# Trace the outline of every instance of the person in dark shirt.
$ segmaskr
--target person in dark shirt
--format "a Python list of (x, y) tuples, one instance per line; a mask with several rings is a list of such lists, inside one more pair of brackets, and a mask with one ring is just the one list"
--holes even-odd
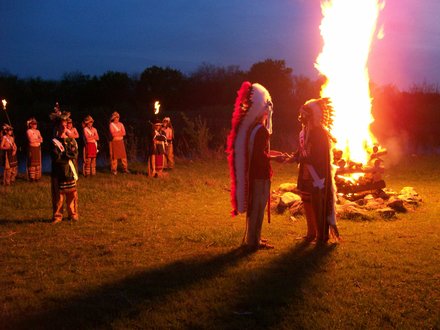
[(266, 206), (270, 196), (271, 170), (270, 163), (269, 140), (271, 129), (272, 101), (269, 93), (262, 85), (244, 82), (239, 90), (232, 119), (232, 127), (228, 137), (227, 146), (228, 157), (231, 176), (231, 201), (233, 208), (232, 215), (246, 212), (246, 227), (242, 245), (251, 251), (261, 249), (274, 248), (267, 241), (261, 238), (262, 225)]

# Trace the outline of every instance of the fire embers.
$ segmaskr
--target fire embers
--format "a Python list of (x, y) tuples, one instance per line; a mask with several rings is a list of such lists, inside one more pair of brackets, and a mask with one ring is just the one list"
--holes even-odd
[(387, 153), (386, 149), (382, 149), (377, 146), (374, 146), (368, 161), (365, 165), (363, 164), (344, 160), (342, 150), (333, 150), (334, 165), (338, 168), (336, 170), (335, 181), (337, 189), (337, 192), (345, 195), (354, 194), (362, 192), (382, 189), (386, 187), (385, 181), (382, 179), (384, 171), (384, 163), (381, 157)]

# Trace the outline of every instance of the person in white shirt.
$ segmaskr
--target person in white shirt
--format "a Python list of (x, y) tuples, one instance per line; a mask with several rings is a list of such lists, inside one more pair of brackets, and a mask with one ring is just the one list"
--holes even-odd
[(28, 131), (26, 132), (28, 141), (28, 151), (27, 172), (29, 181), (34, 182), (40, 180), (42, 175), (42, 168), (41, 145), (43, 139), (40, 132), (37, 128), (37, 122), (35, 118), (30, 118), (27, 122)]
[(124, 125), (119, 121), (120, 117), (119, 112), (113, 112), (110, 119), (109, 130), (112, 138), (109, 144), (110, 157), (111, 163), (111, 170), (112, 174), (117, 175), (117, 170), (118, 160), (121, 160), (122, 167), (123, 173), (129, 173), (128, 164), (125, 146), (124, 137), (126, 133)]

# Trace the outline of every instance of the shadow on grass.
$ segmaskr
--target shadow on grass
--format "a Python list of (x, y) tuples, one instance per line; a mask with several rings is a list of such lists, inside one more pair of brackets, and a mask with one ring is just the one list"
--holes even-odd
[(45, 218), (27, 219), (17, 219), (13, 220), (0, 218), (0, 226), (5, 225), (15, 224), (16, 225), (25, 225), (39, 223), (51, 223), (53, 219), (49, 218)]
[(122, 315), (129, 315), (134, 318), (141, 312), (140, 307), (146, 303), (151, 304), (166, 296), (182, 290), (195, 283), (215, 276), (227, 268), (235, 265), (243, 258), (250, 254), (239, 247), (227, 253), (210, 258), (197, 257), (172, 263), (163, 267), (142, 273), (96, 289), (79, 296), (66, 299), (52, 299), (50, 308), (25, 315), (16, 315), (15, 318), (4, 323), (11, 329), (39, 328), (44, 329), (76, 329), (109, 327), (111, 323)]
[[(250, 254), (242, 249), (235, 249), (227, 253), (208, 258), (197, 257), (172, 263), (163, 267), (142, 273), (96, 289), (79, 296), (66, 299), (52, 299), (50, 308), (25, 315), (16, 316), (15, 320), (7, 320), (8, 327), (15, 329), (32, 328), (60, 328), (65, 329), (106, 328), (121, 318), (136, 320), (147, 305), (154, 309), (155, 302), (159, 303), (168, 296), (184, 290), (196, 283), (214, 278), (230, 267), (234, 267)], [(290, 310), (304, 303), (304, 289), (309, 290), (307, 283), (310, 277), (319, 276), (320, 272), (325, 271), (325, 261), (335, 246), (317, 247), (300, 243), (268, 264), (249, 274), (243, 274), (240, 278), (240, 288), (223, 307), (208, 317), (216, 328), (275, 328), (282, 323), (286, 306)], [(187, 311), (189, 315), (182, 327), (194, 325), (190, 319), (196, 320), (200, 311), (196, 309)], [(144, 326), (154, 328), (154, 324), (144, 324)], [(305, 326), (297, 323), (300, 328)], [(173, 320), (173, 315), (168, 316)]]
[[(281, 327), (288, 306), (290, 313), (297, 308), (303, 307), (304, 301), (304, 293), (311, 290), (308, 284), (309, 279), (316, 276), (325, 271), (326, 261), (337, 245), (314, 246), (304, 242), (298, 244), (287, 252), (281, 255), (263, 268), (248, 277), (237, 297), (225, 310), (227, 314), (215, 316), (216, 320), (215, 324), (220, 328), (276, 328)], [(298, 317), (298, 323), (290, 325), (294, 328), (307, 328), (306, 324), (301, 324), (301, 317)], [(317, 309), (323, 306), (313, 306)], [(323, 293), (316, 292), (317, 296)]]

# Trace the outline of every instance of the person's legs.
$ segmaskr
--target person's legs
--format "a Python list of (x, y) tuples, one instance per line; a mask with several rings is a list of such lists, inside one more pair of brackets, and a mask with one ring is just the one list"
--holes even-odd
[(86, 176), (86, 177), (91, 175), (91, 158), (88, 158), (88, 157), (84, 159), (83, 168), (83, 175)]
[(76, 221), (78, 220), (78, 193), (76, 189), (75, 190), (70, 192), (66, 193), (66, 200), (68, 215), (71, 220)]
[(246, 221), (246, 229), (244, 239), (244, 244), (251, 248), (258, 248), (260, 245), (261, 232), (265, 209), (269, 195), (270, 187), (270, 180), (254, 180), (250, 186), (250, 199), (248, 207), (248, 211)]
[(124, 172), (127, 173), (129, 172), (128, 167), (128, 163), (127, 158), (121, 158), (121, 162), (122, 166)]
[(55, 197), (55, 200), (53, 200), (54, 206), (55, 204), (53, 215), (53, 219), (52, 219), (54, 223), (61, 222), (63, 217), (63, 206), (65, 198), (65, 195), (62, 193), (58, 191), (57, 196), (53, 196)]
[(96, 157), (94, 157), (90, 159), (90, 174), (92, 175), (96, 175)]
[(312, 199), (311, 194), (306, 192), (302, 192), (301, 195), (304, 208), (306, 217), (307, 229), (307, 231), (305, 239), (308, 241), (312, 241), (316, 238), (317, 234), (316, 221), (311, 199)]

